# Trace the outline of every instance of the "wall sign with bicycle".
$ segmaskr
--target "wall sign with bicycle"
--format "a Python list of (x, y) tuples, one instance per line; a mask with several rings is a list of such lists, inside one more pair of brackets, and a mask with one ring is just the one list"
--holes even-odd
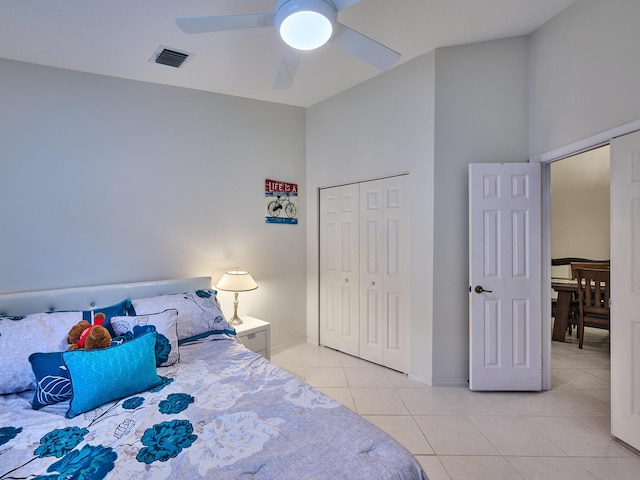
[(298, 206), (298, 185), (296, 184), (268, 179), (265, 179), (265, 186), (266, 216), (266, 223), (297, 224), (298, 222), (297, 214)]

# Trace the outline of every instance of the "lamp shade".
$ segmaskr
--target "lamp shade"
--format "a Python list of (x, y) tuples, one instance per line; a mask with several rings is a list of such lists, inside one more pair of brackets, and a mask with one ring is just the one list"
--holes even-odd
[(325, 44), (331, 37), (336, 20), (336, 9), (325, 0), (280, 0), (275, 17), (275, 25), (285, 43), (298, 50), (312, 50)]
[(257, 284), (248, 272), (236, 269), (231, 271), (226, 272), (217, 284), (215, 288), (223, 291), (240, 292), (253, 290), (258, 288)]

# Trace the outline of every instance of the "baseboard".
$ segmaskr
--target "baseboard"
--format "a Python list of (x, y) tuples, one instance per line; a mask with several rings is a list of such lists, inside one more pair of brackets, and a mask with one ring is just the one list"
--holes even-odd
[(469, 388), (469, 383), (467, 378), (445, 377), (437, 377), (432, 379), (432, 386), (437, 387), (464, 387)]
[(273, 345), (271, 348), (271, 355), (277, 354), (299, 345), (301, 344), (310, 343), (303, 337), (296, 339), (279, 345), (275, 347)]
[(413, 373), (409, 373), (408, 376), (409, 380), (424, 384), (430, 386), (432, 385), (432, 381), (431, 377), (421, 375)]

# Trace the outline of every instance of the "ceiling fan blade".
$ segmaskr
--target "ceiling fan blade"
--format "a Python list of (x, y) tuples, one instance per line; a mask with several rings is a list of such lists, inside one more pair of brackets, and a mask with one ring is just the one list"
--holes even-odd
[(330, 40), (344, 50), (348, 52), (382, 71), (390, 69), (400, 58), (400, 54), (364, 35), (344, 25), (338, 23), (334, 34)]
[(213, 32), (264, 27), (274, 25), (274, 19), (275, 15), (272, 12), (267, 14), (250, 14), (222, 16), (186, 17), (176, 19), (176, 25), (186, 33), (191, 34)]
[(359, 2), (361, 0), (332, 0), (333, 3), (336, 8), (337, 12), (345, 9)]
[(286, 49), (276, 75), (272, 88), (275, 90), (285, 90), (291, 88), (296, 73), (302, 57), (302, 52), (294, 49)]

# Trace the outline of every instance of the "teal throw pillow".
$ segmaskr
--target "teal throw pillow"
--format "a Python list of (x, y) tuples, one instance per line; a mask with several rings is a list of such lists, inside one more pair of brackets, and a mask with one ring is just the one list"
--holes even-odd
[(157, 332), (150, 332), (130, 341), (114, 347), (96, 350), (71, 350), (63, 353), (63, 360), (70, 374), (73, 394), (66, 416), (71, 418), (109, 402), (153, 388), (159, 385), (162, 381), (161, 377), (157, 375), (156, 370), (155, 341), (156, 343)]

